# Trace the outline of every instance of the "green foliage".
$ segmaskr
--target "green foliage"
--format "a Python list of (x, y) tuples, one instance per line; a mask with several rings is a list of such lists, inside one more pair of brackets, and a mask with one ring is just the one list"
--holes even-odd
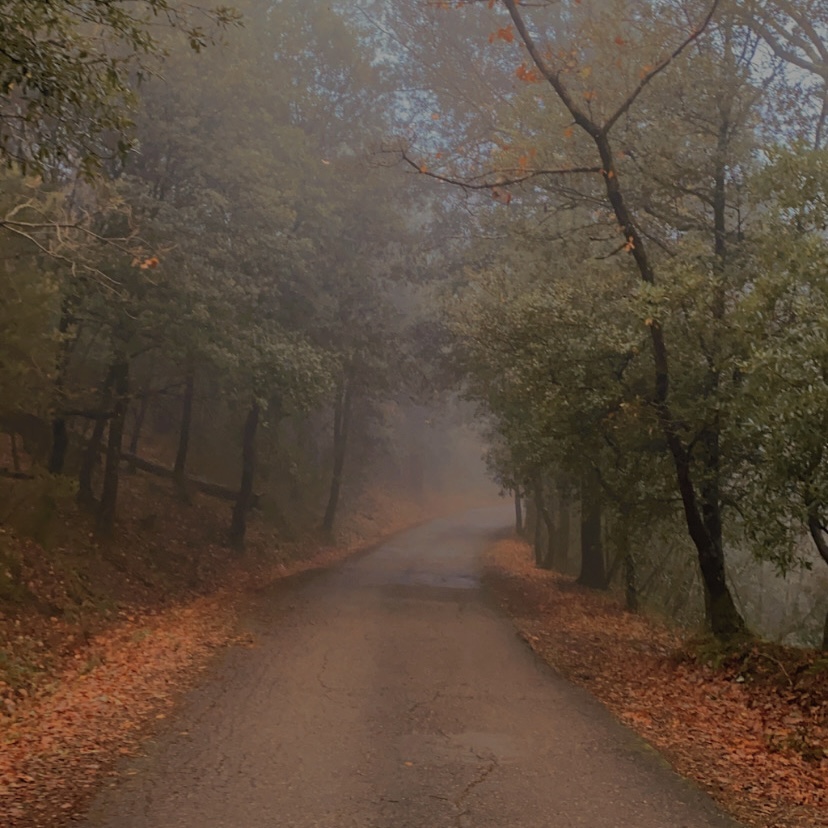
[[(44, 255), (37, 233), (16, 233), (0, 227), (0, 243), (3, 253), (0, 263), (0, 417), (22, 411), (42, 414), (48, 404), (58, 337), (54, 330), (54, 316), (58, 302), (59, 275), (48, 266), (48, 257)], [(45, 215), (53, 217), (58, 214), (54, 208), (61, 198), (39, 189), (38, 182), (5, 175), (1, 178), (0, 215), (13, 214), (18, 222), (40, 222)]]
[[(74, 458), (54, 465), (72, 475), (82, 465), (82, 501), (92, 506), (98, 491), (97, 449), (110, 447), (106, 478), (109, 494), (116, 479), (119, 432), (141, 453), (142, 429), (151, 436), (160, 420), (164, 440), (191, 416), (200, 469), (229, 489), (237, 487), (241, 424), (253, 402), (260, 413), (258, 476), (281, 495), (312, 479), (307, 498), (319, 496), (318, 480), (326, 478), (329, 423), (343, 376), (348, 376), (353, 441), (384, 426), (383, 405), (398, 395), (416, 369), (410, 347), (409, 310), (395, 289), (402, 276), (427, 269), (415, 251), (413, 229), (427, 226), (415, 198), (400, 191), (396, 174), (370, 165), (365, 154), (384, 122), (369, 86), (377, 76), (363, 45), (338, 10), (320, 0), (300, 5), (239, 2), (248, 24), (231, 32), (206, 60), (193, 52), (203, 43), (193, 15), (205, 15), (188, 5), (151, 0), (145, 3), (88, 5), (107, 43), (123, 36), (121, 47), (105, 52), (112, 62), (75, 66), (80, 75), (61, 74), (70, 96), (82, 77), (85, 97), (62, 100), (74, 133), (35, 144), (46, 155), (19, 159), (27, 169), (61, 167), (53, 185), (9, 176), (8, 205), (0, 220), (10, 243), (38, 253), (37, 272), (19, 260), (4, 273), (5, 284), (24, 286), (9, 305), (0, 382), (21, 392), (13, 404), (27, 414), (36, 410), (46, 431), (66, 427)], [(102, 135), (122, 132), (129, 116), (134, 143), (119, 164), (104, 164), (93, 182), (76, 173), (83, 159), (94, 163), (107, 149)], [(53, 4), (58, 24), (72, 27), (78, 4)], [(83, 73), (108, 64), (105, 89)], [(233, 22), (231, 14), (214, 10), (206, 16), (217, 26)], [(292, 432), (303, 435), (302, 447), (279, 445)], [(33, 14), (29, 21), (32, 32), (46, 19)], [(153, 26), (145, 11), (172, 25)], [(311, 462), (319, 467), (304, 475), (298, 466)], [(194, 391), (185, 414), (186, 387)], [(289, 474), (296, 487), (278, 478)]]
[(54, 0), (50, 3), (27, 0), (1, 0), (0, 5), (0, 125), (0, 159), (7, 164), (14, 162), (27, 171), (54, 169), (60, 165), (80, 166), (89, 173), (103, 161), (127, 150), (129, 143), (126, 133), (130, 124), (128, 110), (134, 101), (133, 81), (158, 68), (157, 58), (163, 54), (162, 44), (154, 29), (160, 21), (178, 30), (193, 49), (199, 50), (214, 39), (218, 29), (239, 20), (237, 14), (228, 7), (199, 8), (166, 0), (141, 0), (137, 2), (102, 0)]
[(802, 529), (814, 521), (814, 540), (828, 536), (828, 339), (825, 321), (828, 317), (828, 246), (824, 233), (828, 211), (828, 152), (796, 148), (771, 152), (771, 162), (757, 181), (756, 191), (765, 197), (766, 208), (762, 223), (758, 225), (754, 261), (756, 278), (738, 321), (751, 347), (742, 367), (743, 378), (739, 403), (740, 426), (749, 461), (741, 471), (742, 509), (748, 528), (763, 554), (770, 556), (782, 571), (803, 562), (800, 544)]

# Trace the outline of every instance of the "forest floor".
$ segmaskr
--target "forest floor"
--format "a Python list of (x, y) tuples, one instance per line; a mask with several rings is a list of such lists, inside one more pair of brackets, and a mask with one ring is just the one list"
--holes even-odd
[(599, 698), (614, 714), (663, 753), (679, 773), (696, 781), (743, 824), (757, 828), (821, 828), (828, 825), (828, 660), (824, 654), (755, 642), (727, 652), (702, 639), (686, 641), (658, 621), (626, 612), (617, 596), (579, 587), (572, 578), (534, 568), (531, 547), (519, 540), (502, 540), (488, 552), (486, 581), (496, 598), (513, 620), (521, 636), (542, 659)]
[(39, 543), (0, 525), (0, 812), (7, 816), (3, 826), (57, 826), (77, 817), (91, 793), (107, 780), (118, 757), (135, 753), (153, 721), (164, 719), (182, 691), (195, 681), (218, 649), (231, 643), (246, 646), (236, 635), (236, 617), (246, 593), (302, 571), (327, 566), (439, 511), (434, 502), (407, 500), (377, 491), (366, 497), (344, 517), (335, 543), (317, 538), (285, 544), (258, 521), (253, 521), (243, 557), (233, 553), (222, 542), (230, 507), (216, 509), (216, 502), (200, 495), (183, 504), (167, 486), (138, 475), (123, 486), (117, 542), (107, 544), (96, 541), (90, 522), (73, 510), (52, 517), (57, 532)]

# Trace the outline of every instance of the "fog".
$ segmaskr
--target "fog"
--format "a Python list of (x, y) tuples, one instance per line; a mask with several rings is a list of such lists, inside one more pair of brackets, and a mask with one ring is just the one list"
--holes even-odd
[(69, 3), (52, 24), (61, 37), (44, 40), (35, 18), (15, 17), (15, 57), (0, 57), (0, 154), (5, 163), (0, 194), (0, 407), (5, 523), (47, 537), (44, 527), (72, 503), (100, 538), (116, 539), (125, 519), (122, 496), (138, 474), (167, 487), (163, 496), (215, 498), (225, 542), (242, 550), (252, 524), (292, 541), (318, 532), (332, 540), (353, 515), (418, 504), (433, 511), (517, 493), (528, 503), (538, 565), (567, 567), (589, 586), (625, 589), (632, 605), (650, 604), (726, 638), (750, 626), (797, 643), (817, 643), (826, 608), (824, 568), (828, 560), (826, 446), (825, 301), (825, 241), (825, 9), (814, 2), (752, 4), (750, 12), (682, 3), (516, 3), (240, 2), (227, 9), (173, 2), (133, 4), (121, 17), (99, 2), (86, 17)]

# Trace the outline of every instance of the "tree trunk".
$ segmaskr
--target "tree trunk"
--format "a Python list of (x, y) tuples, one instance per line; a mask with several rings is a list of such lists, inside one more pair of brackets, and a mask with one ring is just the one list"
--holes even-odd
[[(704, 467), (703, 473), (704, 479), (699, 486), (699, 494), (701, 505), (702, 519), (713, 550), (711, 565), (715, 582), (724, 582), (724, 547), (721, 511), (720, 476), (720, 439), (718, 422), (705, 430), (699, 441), (702, 451)], [(707, 624), (712, 628), (721, 621), (715, 616), (730, 612), (729, 608), (720, 605), (724, 594), (720, 591), (711, 590), (711, 584), (708, 578), (703, 578)], [(718, 386), (718, 377), (714, 377), (715, 385)], [(728, 597), (730, 591), (725, 587)]]
[[(150, 395), (149, 394), (149, 389), (145, 389), (145, 393), (141, 397), (133, 428), (130, 439), (128, 451), (132, 457), (137, 456), (139, 445), (144, 423), (148, 412)], [(137, 470), (134, 463), (130, 462), (129, 467), (129, 471), (133, 473)]]
[(543, 556), (543, 525), (538, 506), (538, 500), (533, 496), (533, 501), (534, 505), (533, 512), (533, 542), (534, 558), (536, 566), (540, 566)]
[(519, 487), (516, 487), (514, 491), (515, 524), (515, 530), (518, 535), (522, 535), (524, 531), (523, 508), (521, 491)]
[(628, 612), (635, 613), (640, 609), (638, 575), (636, 563), (632, 550), (630, 531), (631, 521), (631, 509), (628, 503), (622, 500), (618, 505), (620, 515), (617, 524), (612, 533), (617, 551), (617, 557), (611, 568), (613, 571), (607, 579), (610, 583), (614, 578), (614, 571), (619, 561), (623, 570), (625, 601), (625, 606)]
[(334, 417), (334, 460), (332, 477), (328, 501), (321, 529), (326, 533), (332, 533), (340, 495), (350, 427), (352, 403), (351, 381), (346, 373), (339, 382), (336, 394)]
[(248, 412), (243, 432), (242, 453), (242, 474), (238, 497), (234, 506), (230, 530), (230, 540), (232, 545), (240, 549), (243, 547), (247, 524), (247, 517), (251, 507), (253, 496), (253, 488), (256, 465), (256, 438), (260, 416), (260, 407), (258, 401), (254, 401)]
[(824, 652), (828, 652), (828, 613), (827, 611), (823, 631), (823, 635), (821, 645), (821, 650)]
[(567, 571), (570, 551), (571, 507), (570, 501), (566, 493), (566, 489), (559, 481), (556, 487), (556, 518), (555, 522), (556, 530), (556, 537), (555, 542), (558, 564), (562, 572)]
[[(828, 563), (828, 541), (825, 536), (822, 522), (814, 509), (809, 509), (808, 522), (808, 527), (817, 550), (827, 565)], [(828, 651), (828, 613), (826, 615), (821, 646), (822, 651)]]
[(48, 469), (51, 474), (61, 474), (65, 466), (67, 450), (68, 452), (69, 440), (67, 422), (65, 417), (58, 415), (53, 418), (52, 423), (52, 445), (48, 463)]
[(174, 480), (180, 492), (184, 493), (185, 483), (186, 464), (188, 453), (191, 430), (194, 394), (194, 370), (191, 366), (186, 373), (178, 447), (174, 467)]
[(637, 613), (640, 607), (637, 570), (631, 547), (629, 533), (626, 524), (621, 527), (620, 546), (619, 552), (623, 557), (623, 565), (626, 609), (630, 612)]
[(22, 472), (22, 468), (17, 443), (17, 436), (15, 432), (10, 432), (9, 434), (10, 446), (14, 472), (18, 474)]
[(124, 429), (129, 400), (129, 363), (127, 357), (123, 356), (112, 366), (113, 382), (115, 396), (112, 416), (109, 422), (109, 430), (107, 450), (105, 460), (103, 487), (97, 519), (97, 530), (104, 536), (110, 537), (114, 534), (119, 483), (119, 477)]
[(808, 526), (814, 543), (818, 552), (827, 565), (828, 563), (828, 541), (825, 536), (821, 520), (815, 510), (811, 508), (808, 515)]
[(630, 549), (626, 549), (624, 560), (625, 592), (625, 604), (627, 611), (634, 613), (638, 613), (640, 606), (637, 579), (637, 571), (634, 559)]
[(602, 518), (601, 487), (595, 471), (590, 470), (584, 473), (581, 489), (581, 566), (578, 583), (594, 589), (606, 589), (608, 584), (602, 539)]
[(69, 442), (66, 416), (61, 411), (65, 403), (64, 396), (66, 373), (71, 356), (72, 344), (69, 333), (76, 322), (75, 315), (75, 306), (77, 297), (72, 293), (64, 297), (61, 307), (61, 314), (58, 326), (58, 331), (61, 338), (59, 345), (58, 357), (56, 366), (55, 395), (57, 410), (52, 420), (52, 443), (48, 463), (48, 471), (53, 474), (63, 474)]
[[(94, 493), (93, 480), (96, 467), (100, 461), (100, 452), (108, 417), (99, 416), (94, 418), (93, 430), (85, 449), (78, 474), (78, 484), (77, 502), (80, 506), (91, 509), (96, 501)], [(102, 387), (101, 416), (106, 411), (110, 404), (111, 389), (115, 378), (114, 366), (110, 366)]]
[(533, 537), (534, 560), (536, 567), (543, 568), (546, 553), (543, 542), (543, 534), (545, 526), (543, 515), (544, 506), (543, 505), (544, 493), (543, 480), (542, 475), (538, 472), (533, 472), (532, 477), (532, 488), (534, 520), (533, 525), (534, 530)]
[(540, 513), (546, 532), (546, 545), (543, 554), (542, 560), (540, 564), (541, 568), (549, 570), (553, 568), (556, 560), (556, 539), (557, 533), (554, 518), (547, 505), (545, 496), (540, 505)]
[[(699, 561), (702, 571), (707, 623), (716, 636), (727, 638), (744, 631), (745, 626), (727, 585), (725, 568), (721, 492), (721, 427), (718, 413), (711, 424), (706, 427), (698, 440), (702, 468), (697, 489), (704, 534), (704, 549), (699, 551)], [(730, 136), (730, 116), (727, 106), (720, 114), (714, 177), (713, 206), (714, 251), (717, 271), (723, 276), (728, 252), (727, 235), (727, 155)], [(708, 375), (704, 392), (707, 399), (718, 399), (720, 392), (719, 360), (715, 342), (707, 344)], [(720, 326), (725, 320), (725, 287), (722, 283), (717, 285), (712, 304), (712, 315)]]
[(102, 417), (95, 420), (93, 430), (83, 456), (78, 475), (78, 485), (77, 500), (78, 504), (84, 507), (91, 508), (95, 503), (93, 480), (95, 469), (100, 459), (100, 448), (102, 443), (107, 421)]

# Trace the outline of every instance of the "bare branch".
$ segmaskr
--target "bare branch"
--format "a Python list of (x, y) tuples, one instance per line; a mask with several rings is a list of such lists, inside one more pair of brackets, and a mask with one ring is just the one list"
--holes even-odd
[(720, 0), (713, 0), (707, 14), (700, 24), (667, 56), (642, 77), (639, 83), (626, 99), (606, 121), (601, 130), (607, 134), (612, 127), (629, 109), (654, 78), (660, 74), (706, 31), (720, 4)]
[(487, 173), (480, 174), (470, 179), (459, 178), (441, 174), (429, 170), (424, 166), (413, 159), (403, 150), (399, 150), (400, 159), (422, 175), (469, 190), (489, 190), (499, 187), (504, 187), (523, 183), (539, 177), (584, 174), (601, 174), (601, 167), (579, 167), (527, 170), (515, 170), (501, 169)]
[(517, 6), (516, 0), (503, 0), (518, 33), (535, 65), (542, 75), (553, 88), (561, 101), (572, 116), (575, 122), (592, 136), (596, 137), (601, 131), (599, 125), (589, 117), (587, 113), (575, 104), (574, 100), (567, 89), (561, 81), (559, 72), (554, 69), (547, 63), (533, 39)]

